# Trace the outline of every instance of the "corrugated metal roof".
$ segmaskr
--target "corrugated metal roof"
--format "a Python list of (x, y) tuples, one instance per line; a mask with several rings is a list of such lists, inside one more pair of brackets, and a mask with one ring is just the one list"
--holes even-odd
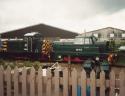
[(17, 38), (15, 37), (19, 38), (23, 38), (25, 36), (23, 35), (29, 33), (34, 32), (38, 32), (43, 36), (41, 37), (50, 38), (57, 38), (55, 37), (64, 38), (76, 38), (74, 37), (78, 35), (78, 33), (73, 32), (62, 29), (47, 25), (43, 24), (40, 24), (36, 25), (30, 26), (23, 28), (7, 32), (5, 32), (1, 34), (1, 38)]

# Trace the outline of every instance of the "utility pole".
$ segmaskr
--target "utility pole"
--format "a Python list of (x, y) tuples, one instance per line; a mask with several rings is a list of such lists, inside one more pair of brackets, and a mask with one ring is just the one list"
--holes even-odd
[(84, 29), (85, 36), (86, 38), (86, 29)]

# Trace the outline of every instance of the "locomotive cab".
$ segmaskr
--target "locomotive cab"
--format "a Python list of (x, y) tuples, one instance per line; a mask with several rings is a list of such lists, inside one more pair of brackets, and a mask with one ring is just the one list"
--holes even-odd
[(24, 51), (33, 53), (37, 53), (40, 52), (41, 44), (40, 45), (41, 41), (41, 34), (37, 32), (32, 32), (30, 33), (26, 33), (24, 36), (24, 41), (26, 42), (25, 45)]
[(74, 44), (81, 44), (79, 45), (88, 44), (94, 44), (97, 40), (97, 38), (93, 36), (89, 37), (77, 36), (74, 40)]

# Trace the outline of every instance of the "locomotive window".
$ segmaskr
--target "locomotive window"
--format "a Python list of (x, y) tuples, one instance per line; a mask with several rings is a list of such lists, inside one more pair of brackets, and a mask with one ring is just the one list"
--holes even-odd
[(96, 37), (92, 38), (94, 43), (95, 42), (97, 41), (97, 38)]
[(83, 44), (83, 38), (75, 38), (74, 43), (75, 44)]
[(89, 42), (90, 39), (89, 38), (85, 38), (85, 42), (84, 40), (85, 44), (90, 44), (90, 40)]
[(74, 43), (75, 44), (92, 44), (92, 39), (90, 38), (75, 38)]
[(92, 40), (93, 39), (89, 38), (89, 44), (92, 44)]

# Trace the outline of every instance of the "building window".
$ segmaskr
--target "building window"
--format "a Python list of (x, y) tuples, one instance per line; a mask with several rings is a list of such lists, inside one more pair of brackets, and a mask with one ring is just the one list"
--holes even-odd
[(122, 33), (122, 38), (125, 38), (125, 33)]
[(99, 36), (99, 34), (95, 33), (95, 34), (92, 35), (96, 37), (98, 38)]
[(110, 33), (110, 38), (114, 38), (115, 37), (114, 33)]

